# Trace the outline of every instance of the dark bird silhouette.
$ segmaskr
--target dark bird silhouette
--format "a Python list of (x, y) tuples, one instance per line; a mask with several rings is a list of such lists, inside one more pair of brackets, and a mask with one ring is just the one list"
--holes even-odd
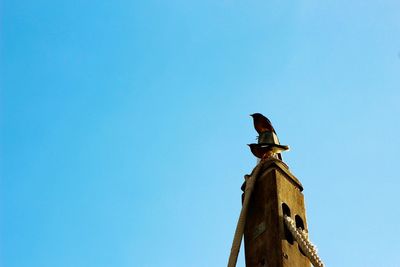
[[(254, 127), (259, 135), (258, 140), (258, 144), (253, 144), (249, 145), (252, 152), (256, 157), (261, 158), (265, 157), (265, 154), (277, 154), (278, 159), (282, 160), (281, 152), (286, 149), (278, 149), (275, 145), (269, 146), (265, 143), (270, 143), (272, 141), (265, 142), (265, 136), (272, 137), (275, 135), (277, 143), (278, 145), (279, 143), (276, 136), (276, 132), (272, 125), (271, 121), (263, 115), (259, 113), (255, 113), (250, 115), (253, 119)], [(272, 143), (276, 143), (274, 141)]]
[(276, 133), (269, 119), (263, 115), (259, 113), (255, 113), (253, 114), (249, 115), (253, 117), (254, 126), (258, 134), (268, 131)]

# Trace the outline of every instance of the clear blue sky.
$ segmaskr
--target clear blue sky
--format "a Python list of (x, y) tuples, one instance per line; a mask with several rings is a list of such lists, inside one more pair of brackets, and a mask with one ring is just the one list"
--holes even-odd
[[(400, 141), (400, 5), (398, 1), (202, 1), (96, 1), (4, 0), (1, 5), (1, 131), (0, 267), (151, 267), (155, 266), (188, 267), (217, 267), (226, 265), (240, 207), (240, 188), (245, 174), (250, 172), (256, 161), (245, 144), (255, 141), (256, 136), (249, 113), (264, 112), (272, 121), (282, 142), (292, 148), (283, 156), (293, 172), (304, 184), (310, 236), (328, 267), (399, 267), (400, 180), (398, 174)], [(245, 266), (241, 256), (239, 266)]]

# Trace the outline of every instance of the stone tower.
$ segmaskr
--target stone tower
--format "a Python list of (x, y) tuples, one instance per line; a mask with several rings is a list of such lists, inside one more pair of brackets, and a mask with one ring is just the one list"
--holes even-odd
[(283, 219), (284, 214), (290, 217), (296, 222), (296, 227), (299, 227), (307, 231), (306, 217), (304, 199), (302, 192), (303, 188), (300, 182), (289, 170), (287, 165), (278, 159), (270, 158), (265, 162), (255, 183), (254, 188), (250, 200), (244, 232), (244, 236), (246, 267), (311, 267), (309, 259), (304, 254), (286, 226)]

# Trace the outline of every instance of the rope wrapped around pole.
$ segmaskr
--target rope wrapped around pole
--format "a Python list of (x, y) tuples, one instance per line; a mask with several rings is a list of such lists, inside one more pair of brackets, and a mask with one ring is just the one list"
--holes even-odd
[(227, 267), (235, 267), (236, 265), (239, 252), (245, 225), (247, 214), (249, 202), (253, 191), (256, 179), (260, 172), (265, 161), (261, 160), (256, 166), (253, 170), (249, 178), (247, 179), (246, 184), (244, 198), (242, 207), (235, 233), (232, 245), (229, 259)]

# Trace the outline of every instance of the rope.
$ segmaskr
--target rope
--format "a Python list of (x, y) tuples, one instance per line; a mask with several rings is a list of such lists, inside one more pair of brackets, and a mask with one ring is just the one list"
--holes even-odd
[(246, 184), (244, 199), (241, 211), (235, 233), (232, 245), (229, 259), (228, 263), (228, 267), (235, 267), (236, 265), (239, 252), (243, 234), (247, 215), (248, 206), (252, 192), (253, 192), (254, 186), (257, 176), (258, 176), (262, 166), (265, 161), (261, 160), (256, 166), (253, 170), (251, 176), (247, 179)]
[(306, 232), (300, 228), (296, 228), (295, 223), (289, 216), (285, 215), (284, 216), (284, 221), (287, 226), (299, 245), (302, 250), (306, 255), (307, 256), (314, 267), (324, 267), (324, 265), (322, 261), (317, 254), (317, 250), (316, 248), (309, 240)]

